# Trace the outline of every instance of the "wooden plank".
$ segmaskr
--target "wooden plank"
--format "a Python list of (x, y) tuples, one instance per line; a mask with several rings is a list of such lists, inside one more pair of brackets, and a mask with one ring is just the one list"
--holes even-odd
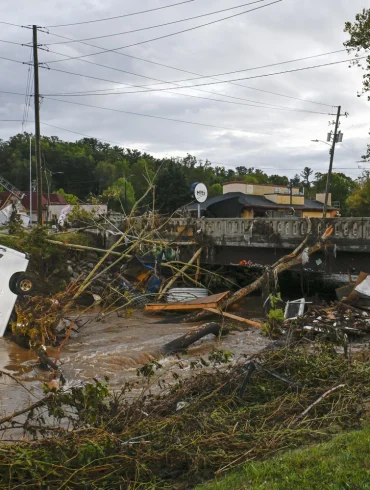
[(145, 306), (145, 311), (171, 311), (194, 310), (200, 310), (204, 309), (208, 307), (213, 308), (217, 308), (221, 301), (227, 297), (231, 293), (228, 291), (209, 296), (208, 297), (198, 298), (190, 301), (173, 303), (157, 304), (149, 304)]
[(207, 307), (209, 308), (204, 308), (206, 311), (221, 315), (222, 316), (253, 326), (260, 328), (263, 326), (260, 322), (253, 321), (236, 315), (218, 310), (211, 307), (212, 308)]
[(205, 309), (209, 307), (214, 308), (218, 308), (218, 303), (208, 303), (190, 304), (185, 302), (183, 303), (173, 303), (153, 304), (149, 304), (145, 306), (145, 311), (177, 311), (188, 310), (193, 311)]

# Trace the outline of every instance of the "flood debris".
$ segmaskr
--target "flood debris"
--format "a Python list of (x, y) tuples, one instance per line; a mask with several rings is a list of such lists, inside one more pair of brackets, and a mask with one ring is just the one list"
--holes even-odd
[(237, 363), (224, 362), (227, 356), (218, 351), (203, 360), (206, 369), (184, 377), (179, 374), (170, 382), (159, 375), (160, 363), (152, 364), (138, 373), (146, 386), (135, 392), (136, 383), (125, 385), (119, 393), (111, 392), (104, 379), (73, 387), (50, 388), (42, 399), (0, 419), (0, 427), (3, 433), (15, 428), (22, 429), (27, 436), (17, 442), (0, 444), (2, 459), (0, 478), (6, 488), (22, 487), (27, 481), (27, 488), (38, 489), (41, 483), (52, 488), (100, 488), (102, 480), (111, 488), (148, 488), (185, 490), (248, 461), (263, 459), (282, 450), (325, 440), (342, 431), (359, 428), (368, 417), (367, 405), (370, 394), (370, 369), (368, 361), (359, 358), (354, 362), (317, 341), (309, 344), (301, 341), (275, 349), (266, 350)]

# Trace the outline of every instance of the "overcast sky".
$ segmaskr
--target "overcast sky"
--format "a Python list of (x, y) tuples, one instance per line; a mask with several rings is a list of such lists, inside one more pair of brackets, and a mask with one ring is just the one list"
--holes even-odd
[[(361, 70), (346, 63), (309, 70), (239, 81), (234, 84), (222, 83), (190, 89), (179, 89), (176, 85), (158, 84), (158, 81), (178, 81), (202, 75), (215, 75), (322, 54), (342, 49), (347, 36), (343, 31), (345, 21), (352, 20), (365, 5), (365, 0), (287, 0), (207, 26), (173, 36), (122, 49), (122, 53), (140, 58), (144, 61), (110, 52), (83, 58), (88, 61), (106, 65), (114, 69), (104, 68), (78, 60), (50, 62), (97, 52), (103, 49), (114, 49), (193, 27), (270, 3), (270, 0), (185, 22), (107, 38), (85, 41), (97, 45), (99, 49), (78, 43), (50, 45), (64, 40), (51, 34), (81, 39), (123, 32), (204, 14), (248, 3), (253, 0), (196, 0), (170, 8), (108, 21), (64, 27), (49, 27), (50, 34), (39, 33), (39, 41), (61, 55), (39, 51), (40, 62), (48, 62), (50, 68), (108, 80), (104, 81), (40, 68), (40, 90), (41, 94), (84, 93), (91, 91), (131, 91), (146, 90), (126, 85), (150, 85), (152, 89), (171, 88), (170, 93), (166, 91), (125, 94), (54, 97), (61, 100), (227, 128), (222, 129), (145, 117), (58, 102), (44, 98), (41, 111), (41, 122), (161, 156), (184, 156), (188, 153), (229, 168), (241, 165), (260, 168), (268, 173), (280, 173), (292, 176), (307, 166), (322, 172), (326, 171), (329, 159), (328, 146), (310, 140), (325, 139), (336, 108), (305, 102), (309, 100), (324, 104), (341, 105), (350, 117), (341, 119), (345, 147), (339, 144), (334, 167), (354, 178), (361, 173), (356, 162), (363, 155), (370, 140), (369, 101), (356, 95), (361, 88)], [(48, 26), (105, 18), (178, 3), (182, 0), (79, 0), (0, 0), (0, 21), (17, 24)], [(303, 61), (209, 78), (178, 83), (180, 86), (249, 77), (348, 59), (346, 51)], [(25, 94), (28, 66), (0, 59), (0, 90)], [(0, 119), (23, 119), (24, 97), (0, 93)], [(31, 42), (32, 31), (28, 29), (0, 24), (2, 40), (24, 43)], [(21, 61), (29, 61), (31, 48), (0, 42), (1, 56)], [(21, 122), (0, 122), (0, 138), (6, 139), (22, 130)], [(75, 141), (79, 136), (42, 124), (42, 135), (56, 135), (65, 140)], [(262, 103), (322, 113), (296, 112), (260, 105)], [(258, 91), (252, 88), (303, 99), (302, 101)], [(198, 74), (194, 75), (154, 64), (149, 61)], [(33, 132), (33, 124), (29, 122), (24, 129)], [(33, 122), (33, 109), (27, 118)], [(203, 98), (219, 99), (223, 102)]]

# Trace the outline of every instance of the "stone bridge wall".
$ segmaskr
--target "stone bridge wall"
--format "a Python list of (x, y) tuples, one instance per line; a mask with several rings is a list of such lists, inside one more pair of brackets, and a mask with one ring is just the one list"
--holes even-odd
[[(211, 237), (215, 245), (224, 246), (271, 248), (293, 248), (300, 243), (307, 232), (308, 222), (301, 218), (289, 218), (231, 219), (204, 219), (178, 218), (170, 219), (160, 233), (172, 239), (176, 237), (186, 240), (195, 235), (205, 235)], [(370, 218), (342, 218), (311, 219), (312, 233), (310, 242), (314, 242), (331, 225), (335, 226), (331, 241), (338, 245), (338, 250), (356, 252), (370, 252)]]

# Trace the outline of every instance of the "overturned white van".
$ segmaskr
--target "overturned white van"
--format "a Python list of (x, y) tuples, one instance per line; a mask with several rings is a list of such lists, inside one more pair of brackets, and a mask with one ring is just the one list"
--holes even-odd
[(26, 295), (31, 293), (34, 287), (33, 280), (24, 272), (28, 269), (29, 257), (25, 254), (9, 248), (0, 245), (0, 337), (4, 336), (5, 331), (9, 322), (18, 295)]

